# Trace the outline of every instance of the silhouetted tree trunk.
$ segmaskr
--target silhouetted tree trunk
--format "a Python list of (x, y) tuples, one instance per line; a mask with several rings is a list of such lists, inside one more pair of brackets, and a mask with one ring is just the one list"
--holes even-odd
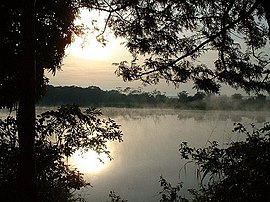
[(18, 124), (18, 128), (19, 144), (20, 154), (18, 176), (18, 182), (19, 187), (18, 190), (20, 194), (18, 196), (18, 201), (36, 202), (37, 200), (36, 176), (35, 161), (35, 151), (34, 147), (35, 135), (35, 0), (22, 0), (22, 7), (23, 11), (22, 16), (22, 47), (21, 70), (21, 82), (19, 88), (20, 96), (19, 103), (19, 107), (17, 116)]

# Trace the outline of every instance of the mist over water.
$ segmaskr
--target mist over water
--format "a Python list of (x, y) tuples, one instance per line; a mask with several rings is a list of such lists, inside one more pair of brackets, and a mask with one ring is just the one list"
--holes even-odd
[[(86, 180), (90, 182), (92, 186), (79, 192), (88, 201), (102, 202), (109, 201), (108, 195), (110, 191), (114, 191), (124, 199), (128, 199), (129, 202), (150, 202), (159, 201), (159, 192), (161, 188), (159, 184), (159, 178), (161, 175), (173, 185), (175, 185), (179, 182), (184, 182), (183, 194), (186, 194), (186, 188), (193, 188), (197, 185), (198, 181), (195, 173), (196, 169), (193, 164), (188, 164), (185, 171), (183, 168), (186, 162), (185, 160), (181, 160), (178, 150), (181, 142), (186, 142), (193, 147), (205, 147), (211, 141), (216, 140), (221, 145), (234, 140), (238, 140), (245, 137), (232, 132), (234, 122), (240, 122), (247, 125), (251, 123), (255, 123), (257, 127), (262, 126), (263, 122), (270, 121), (270, 112), (238, 111), (205, 111), (164, 109), (102, 108), (103, 116), (112, 118), (120, 125), (124, 135), (122, 143), (115, 142), (108, 145), (113, 159), (112, 161), (105, 161), (105, 164), (98, 169), (87, 171), (87, 164), (91, 167), (93, 161), (89, 159), (84, 166), (86, 166), (84, 170)], [(49, 110), (55, 109), (58, 107), (50, 108), (37, 108), (37, 114)], [(5, 118), (10, 112), (1, 109), (0, 117)]]
[(217, 140), (221, 144), (240, 139), (245, 137), (231, 132), (232, 131), (234, 122), (242, 122), (243, 124), (258, 123), (258, 127), (264, 122), (270, 120), (270, 113), (266, 112), (255, 112), (239, 111), (235, 112), (215, 111), (197, 111), (166, 109), (126, 109), (104, 108), (102, 111), (104, 115), (113, 118), (119, 124), (120, 124), (124, 134), (124, 142), (111, 144), (110, 147), (114, 160), (108, 163), (100, 173), (87, 173), (86, 177), (91, 183), (93, 187), (83, 193), (88, 201), (106, 201), (109, 192), (113, 190), (123, 198), (131, 202), (141, 202), (145, 201), (150, 202), (159, 201), (158, 193), (161, 189), (158, 182), (161, 175), (174, 185), (181, 181), (184, 181), (185, 189), (195, 187), (198, 181), (195, 174), (195, 167), (191, 164), (187, 166), (186, 172), (182, 169), (186, 161), (180, 159), (178, 150), (181, 142), (186, 141), (190, 146), (199, 147), (203, 147), (207, 145), (209, 141)]

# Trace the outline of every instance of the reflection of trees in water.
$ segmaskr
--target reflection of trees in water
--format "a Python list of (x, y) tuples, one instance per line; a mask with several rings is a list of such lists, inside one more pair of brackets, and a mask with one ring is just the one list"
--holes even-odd
[(103, 108), (102, 111), (104, 115), (115, 118), (119, 116), (127, 120), (139, 120), (147, 118), (151, 118), (158, 121), (163, 117), (168, 116), (177, 116), (178, 120), (194, 119), (195, 121), (210, 120), (208, 121), (215, 120), (223, 121), (230, 120), (233, 122), (242, 122), (245, 118), (253, 122), (262, 123), (270, 119), (270, 112), (264, 111), (266, 112), (256, 111), (218, 111), (212, 110), (214, 111), (200, 110), (190, 110), (170, 109), (148, 108)]
[(194, 111), (184, 110), (182, 111), (178, 111), (177, 116), (178, 119), (181, 120), (185, 120), (193, 118), (195, 119), (193, 120), (200, 121), (205, 119), (205, 115), (206, 111)]
[(234, 114), (229, 118), (234, 122), (241, 122), (242, 120), (242, 116), (238, 114)]
[[(226, 111), (204, 110), (191, 110), (171, 109), (149, 108), (102, 108), (102, 113), (106, 116), (114, 118), (119, 116), (126, 120), (140, 120), (146, 118), (151, 118), (158, 121), (163, 117), (172, 115), (176, 115), (179, 120), (184, 120), (192, 118), (197, 121), (218, 119), (216, 120), (224, 121), (229, 119), (233, 122), (242, 122), (244, 117), (254, 122), (262, 123), (270, 119), (270, 111)], [(56, 109), (56, 107), (37, 107), (37, 115), (47, 110)], [(5, 118), (10, 113), (6, 110), (0, 110), (0, 118)]]
[(256, 115), (256, 120), (258, 123), (262, 123), (266, 122), (266, 116), (264, 116), (258, 115), (257, 117)]
[(167, 116), (168, 115), (173, 115), (175, 114), (174, 109), (168, 109), (150, 108), (103, 108), (102, 111), (103, 114), (112, 118), (121, 117), (125, 120), (139, 120), (147, 118), (151, 118), (157, 121), (158, 121), (163, 117)]
[(187, 111), (183, 111), (177, 115), (179, 120), (188, 119), (192, 118), (197, 121), (206, 120), (210, 121), (215, 119), (221, 121), (231, 120), (233, 122), (241, 122), (245, 119), (247, 119), (254, 122), (261, 123), (267, 121), (267, 118), (270, 118), (270, 113), (268, 112), (263, 113), (263, 112), (240, 111), (193, 111), (189, 110)]

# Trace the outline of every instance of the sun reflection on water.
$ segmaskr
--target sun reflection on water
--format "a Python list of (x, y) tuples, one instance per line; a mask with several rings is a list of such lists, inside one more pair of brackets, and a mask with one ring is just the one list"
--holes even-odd
[(86, 152), (76, 151), (73, 155), (70, 160), (71, 165), (72, 165), (77, 168), (80, 172), (85, 173), (97, 173), (105, 169), (105, 168), (110, 160), (109, 159), (106, 154), (98, 154), (94, 151), (91, 150)]

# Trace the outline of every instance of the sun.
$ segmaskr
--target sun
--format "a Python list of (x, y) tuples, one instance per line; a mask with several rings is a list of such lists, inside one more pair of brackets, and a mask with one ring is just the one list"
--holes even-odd
[[(110, 43), (106, 45), (102, 44), (103, 43), (98, 42), (96, 37), (100, 34), (101, 30), (94, 30), (92, 21), (94, 20), (97, 27), (101, 29), (105, 28), (104, 27), (104, 21), (100, 20), (105, 18), (107, 17), (103, 14), (96, 11), (97, 12), (94, 11), (82, 10), (80, 16), (75, 22), (76, 25), (82, 25), (85, 27), (89, 28), (89, 31), (86, 30), (86, 33), (82, 36), (81, 37), (77, 36), (74, 37), (74, 40), (69, 47), (67, 47), (66, 51), (68, 55), (71, 55), (80, 58), (92, 60), (103, 60), (109, 58), (113, 54), (114, 50), (114, 46)], [(112, 34), (104, 34), (104, 36), (108, 42), (111, 42), (115, 40), (115, 39)]]
[(104, 46), (98, 42), (94, 36), (88, 36), (86, 40), (84, 41), (85, 40), (81, 38), (77, 38), (73, 44), (67, 49), (67, 54), (69, 55), (76, 56), (74, 57), (90, 60), (98, 60), (98, 61), (102, 60), (102, 61), (107, 59), (110, 58), (113, 53), (113, 48), (110, 46)]
[(73, 155), (70, 160), (71, 164), (75, 167), (81, 172), (86, 173), (97, 173), (103, 170), (106, 166), (106, 164), (109, 160), (109, 159), (106, 154), (98, 154), (94, 151), (80, 152), (82, 151), (76, 151)]

